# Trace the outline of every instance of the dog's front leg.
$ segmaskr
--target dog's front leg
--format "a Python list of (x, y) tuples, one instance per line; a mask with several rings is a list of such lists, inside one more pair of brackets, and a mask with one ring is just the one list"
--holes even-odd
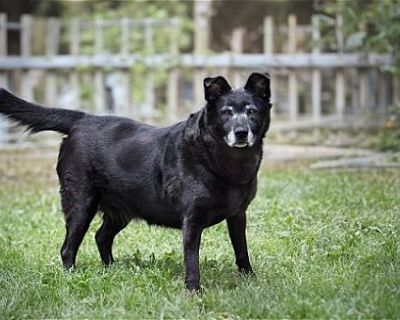
[(183, 225), (183, 244), (184, 254), (185, 276), (185, 285), (188, 290), (198, 291), (200, 288), (200, 282), (199, 259), (199, 252), (201, 236), (203, 228), (196, 225), (196, 224), (185, 218)]
[(247, 246), (246, 237), (246, 215), (244, 212), (237, 215), (227, 219), (229, 234), (234, 250), (236, 258), (236, 263), (241, 273), (250, 274), (254, 274), (254, 273), (250, 264)]

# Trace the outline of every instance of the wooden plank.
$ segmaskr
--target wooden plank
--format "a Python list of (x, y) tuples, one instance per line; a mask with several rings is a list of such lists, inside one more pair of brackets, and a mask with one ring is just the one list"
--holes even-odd
[[(145, 102), (143, 112), (144, 117), (147, 119), (153, 115), (155, 106), (155, 93), (154, 78), (154, 74), (151, 67), (146, 71), (145, 82)], [(154, 50), (153, 35), (153, 29), (151, 24), (147, 23), (145, 26), (145, 45), (147, 54), (149, 55), (153, 54)]]
[(21, 43), (21, 55), (25, 57), (31, 56), (31, 49), (32, 29), (32, 17), (29, 15), (22, 15), (21, 18), (21, 23), (22, 27), (20, 39)]
[[(381, 72), (379, 72), (379, 76), (378, 95), (378, 102), (377, 106), (381, 109), (384, 109), (390, 102), (388, 101), (387, 78), (385, 73)], [(368, 92), (368, 96), (367, 98), (369, 102), (370, 102), (370, 98), (371, 96), (369, 88), (367, 91)], [(371, 106), (371, 103), (368, 105)]]
[[(243, 52), (243, 41), (245, 30), (244, 28), (240, 27), (239, 28), (235, 28), (232, 33), (231, 42), (231, 49), (234, 54), (239, 54)], [(234, 87), (238, 88), (242, 86), (241, 75), (240, 70), (235, 69), (233, 72), (233, 82), (232, 82)]]
[[(54, 18), (50, 18), (47, 20), (46, 41), (46, 55), (50, 58), (58, 53), (58, 48), (60, 32), (60, 23), (58, 19)], [(56, 104), (57, 96), (57, 77), (55, 71), (49, 69), (46, 73), (45, 98), (46, 104), (52, 106)]]
[[(314, 121), (319, 121), (321, 116), (321, 94), (322, 88), (321, 75), (321, 71), (315, 67), (312, 71), (312, 117)], [(314, 56), (318, 56), (320, 53), (320, 46), (319, 44), (320, 40), (319, 17), (317, 14), (312, 17), (312, 35), (313, 47), (312, 52)]]
[(335, 24), (336, 40), (337, 46), (337, 51), (339, 52), (343, 52), (344, 50), (344, 44), (343, 25), (343, 18), (341, 15), (337, 15), (336, 17)]
[(75, 56), (79, 55), (80, 39), (80, 22), (78, 18), (73, 18), (70, 23), (69, 29), (70, 39), (70, 55)]
[(345, 106), (345, 81), (344, 70), (339, 68), (336, 72), (335, 85), (335, 109), (336, 115), (338, 115), (341, 120), (344, 116)]
[[(132, 109), (133, 105), (132, 96), (132, 78), (130, 70), (127, 68), (125, 68), (120, 71), (121, 85), (124, 92), (125, 98), (122, 102), (121, 109), (122, 107), (121, 114), (128, 117), (134, 115)], [(130, 29), (129, 19), (127, 17), (123, 17), (120, 22), (121, 33), (120, 44), (120, 54), (124, 57), (128, 57), (130, 49), (130, 39), (129, 35)]]
[(120, 52), (123, 56), (127, 56), (129, 53), (130, 46), (129, 35), (129, 19), (125, 17), (121, 20), (121, 29), (120, 48)]
[(8, 52), (7, 43), (7, 15), (3, 13), (0, 13), (0, 56), (7, 56)]
[(273, 38), (274, 40), (273, 34), (274, 30), (273, 25), (273, 20), (272, 16), (266, 16), (264, 19), (264, 40), (263, 38), (264, 53), (269, 55), (274, 53), (274, 49)]
[[(80, 22), (78, 18), (73, 18), (70, 23), (69, 27), (70, 37), (70, 58), (75, 59), (79, 55), (80, 45)], [(80, 80), (79, 74), (76, 68), (77, 67), (76, 63), (69, 66), (72, 69), (69, 75), (69, 84), (73, 96), (73, 100), (71, 108), (78, 109), (80, 108), (80, 85), (79, 78)]]
[[(32, 28), (32, 17), (29, 15), (22, 15), (21, 20), (21, 28), (22, 26), (20, 38), (21, 56), (24, 58), (31, 56), (32, 50), (31, 51)], [(33, 100), (33, 87), (32, 85), (33, 83), (30, 70), (24, 70), (22, 75), (21, 84), (21, 93), (22, 97), (28, 100)]]
[[(288, 81), (288, 88), (289, 88), (288, 92), (289, 96), (288, 100), (289, 104), (289, 118), (291, 122), (297, 121), (298, 117), (298, 93), (297, 78), (296, 71), (292, 69), (293, 70), (289, 70)], [(289, 33), (288, 36), (288, 50), (289, 54), (295, 54), (297, 45), (296, 36), (296, 31), (297, 19), (295, 15), (289, 15), (288, 20)]]
[[(350, 53), (341, 55), (329, 53), (322, 53), (318, 56), (314, 56), (310, 53), (296, 54), (274, 54), (273, 58), (267, 60), (265, 54), (244, 54), (234, 55), (227, 53), (220, 54), (181, 54), (177, 64), (182, 67), (203, 68), (206, 66), (212, 68), (236, 67), (246, 69), (289, 68), (324, 68), (328, 69), (337, 68), (362, 68), (391, 66), (395, 63), (393, 57), (389, 55), (367, 54)], [(0, 70), (11, 70), (20, 68), (39, 69), (66, 69), (76, 67), (95, 67), (118, 68), (129, 68), (138, 63), (148, 66), (155, 67), (162, 66), (170, 61), (170, 54), (157, 54), (150, 56), (145, 56), (137, 54), (131, 54), (126, 57), (119, 55), (96, 56), (80, 55), (58, 55), (51, 59), (39, 56), (23, 58), (14, 56), (0, 57)]]
[(178, 91), (179, 83), (179, 70), (177, 69), (175, 64), (179, 54), (179, 50), (178, 45), (176, 40), (177, 36), (178, 29), (175, 27), (170, 27), (170, 53), (173, 61), (168, 73), (167, 94), (167, 112), (170, 122), (174, 121), (178, 118), (179, 90)]
[[(211, 12), (212, 1), (195, 1), (193, 6), (194, 12), (193, 14), (194, 18), (194, 50), (195, 54), (203, 54), (207, 53), (209, 47), (210, 29), (210, 25), (209, 21)], [(204, 104), (204, 98), (203, 81), (207, 74), (207, 70), (203, 67), (207, 65), (202, 64), (198, 65), (196, 70), (194, 70), (193, 86), (194, 90), (194, 108), (197, 109)]]
[(58, 53), (58, 49), (60, 34), (60, 23), (59, 19), (51, 17), (47, 20), (46, 31), (46, 55), (48, 56), (52, 56), (57, 54)]
[[(0, 57), (4, 57), (7, 56), (8, 52), (7, 45), (7, 18), (6, 14), (2, 13), (0, 13)], [(8, 78), (7, 73), (5, 70), (4, 72), (0, 72), (0, 87), (8, 88)]]
[(102, 71), (95, 71), (94, 77), (95, 83), (94, 102), (96, 114), (106, 114), (105, 97), (104, 74)]
[[(264, 18), (263, 31), (263, 47), (264, 53), (267, 57), (264, 59), (272, 59), (272, 55), (274, 51), (273, 38), (274, 40), (273, 34), (274, 30), (273, 23), (273, 16), (267, 16)], [(270, 100), (273, 105), (276, 101), (276, 87), (275, 83), (276, 79), (273, 73), (268, 70), (268, 72), (270, 75), (271, 98)], [(276, 113), (276, 105), (271, 110), (271, 117), (274, 118)]]
[[(0, 13), (0, 56), (6, 56), (8, 52), (7, 47), (7, 18), (6, 14), (2, 13)], [(6, 122), (4, 118), (0, 117), (0, 147), (5, 144), (7, 131), (7, 126)], [(0, 72), (0, 88), (8, 88), (8, 81), (7, 72)]]
[(98, 17), (96, 17), (95, 22), (95, 54), (102, 54), (104, 49), (104, 37), (102, 25), (102, 19)]
[(290, 71), (288, 78), (288, 88), (289, 100), (288, 98), (289, 106), (289, 117), (290, 121), (294, 122), (297, 121), (298, 117), (298, 102), (297, 77), (295, 71)]
[(364, 109), (368, 106), (369, 100), (368, 74), (367, 70), (360, 69), (359, 74), (359, 97), (360, 109)]
[(288, 18), (288, 51), (289, 53), (294, 54), (296, 53), (297, 41), (297, 31), (296, 33), (297, 25), (297, 17), (294, 15), (289, 15)]

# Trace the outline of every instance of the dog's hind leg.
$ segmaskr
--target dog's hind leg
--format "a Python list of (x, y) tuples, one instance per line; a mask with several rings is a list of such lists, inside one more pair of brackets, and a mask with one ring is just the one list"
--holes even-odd
[(104, 265), (108, 265), (114, 262), (112, 251), (113, 240), (118, 233), (126, 227), (127, 223), (126, 221), (119, 217), (115, 217), (111, 218), (107, 211), (104, 214), (103, 223), (96, 233), (95, 238), (102, 261)]
[(66, 237), (61, 249), (61, 255), (64, 266), (67, 270), (74, 269), (77, 252), (81, 243), (98, 208), (98, 200), (95, 194), (88, 191), (67, 189), (63, 188), (61, 192), (62, 198), (62, 205), (64, 213), (66, 229)]

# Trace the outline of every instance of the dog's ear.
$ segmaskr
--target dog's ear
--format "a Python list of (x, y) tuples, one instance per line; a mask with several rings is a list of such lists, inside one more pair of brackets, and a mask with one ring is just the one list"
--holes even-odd
[(244, 87), (245, 90), (251, 93), (251, 94), (267, 103), (269, 103), (271, 95), (270, 88), (270, 77), (268, 74), (256, 73), (252, 73), (249, 77), (245, 86)]
[(209, 102), (214, 100), (220, 96), (227, 93), (231, 91), (231, 87), (225, 78), (221, 76), (216, 76), (218, 77), (209, 77), (204, 79), (203, 84), (204, 86), (205, 100)]

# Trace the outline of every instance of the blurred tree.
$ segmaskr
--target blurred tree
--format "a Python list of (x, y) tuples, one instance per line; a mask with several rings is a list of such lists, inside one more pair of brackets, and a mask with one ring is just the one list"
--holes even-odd
[[(327, 2), (323, 10), (327, 15), (342, 15), (345, 22), (344, 26), (344, 30), (347, 36), (346, 45), (347, 49), (363, 50), (367, 52), (390, 54), (394, 56), (396, 62), (394, 66), (388, 67), (384, 67), (383, 71), (387, 71), (398, 77), (400, 76), (400, 0), (338, 1), (332, 2)], [(377, 134), (375, 138), (375, 146), (382, 151), (392, 150), (393, 151), (400, 151), (400, 104), (392, 106), (384, 126)], [(399, 90), (399, 88), (393, 88), (393, 90)]]
[(322, 11), (328, 15), (335, 15), (339, 14), (343, 16), (344, 24), (344, 31), (346, 35), (346, 40), (345, 47), (350, 50), (363, 50), (368, 52), (392, 54), (396, 60), (396, 65), (388, 70), (389, 71), (400, 74), (400, 0), (372, 0), (342, 1), (338, 0), (334, 2), (328, 0), (322, 7)]
[(222, 51), (230, 49), (230, 41), (232, 32), (234, 28), (242, 26), (246, 27), (246, 33), (244, 47), (245, 52), (262, 52), (263, 30), (263, 21), (265, 16), (269, 15), (274, 18), (275, 23), (283, 24), (287, 24), (287, 15), (294, 14), (297, 16), (299, 24), (310, 24), (310, 18), (314, 11), (314, 0), (297, 0), (275, 1), (252, 0), (244, 1), (220, 0), (214, 0), (213, 7), (213, 14), (211, 18), (211, 49), (215, 51)]

